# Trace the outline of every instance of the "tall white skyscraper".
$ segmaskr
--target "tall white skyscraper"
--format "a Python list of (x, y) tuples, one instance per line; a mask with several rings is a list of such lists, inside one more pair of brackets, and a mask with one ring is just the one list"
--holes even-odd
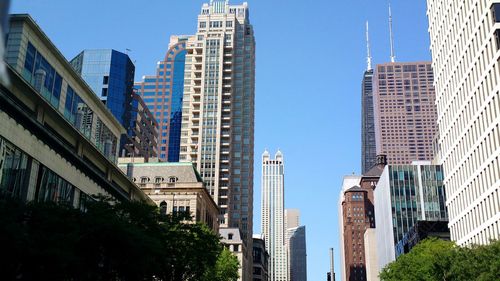
[(440, 152), (438, 156), (444, 168), (449, 224), (452, 239), (460, 245), (488, 243), (490, 239), (500, 239), (500, 61), (500, 2), (489, 0), (451, 1), (427, 0), (433, 67), (434, 71), (439, 131), (438, 148)]
[(262, 195), (261, 214), (262, 218), (261, 223), (262, 234), (266, 243), (266, 248), (270, 256), (269, 263), (269, 273), (270, 281), (288, 281), (288, 272), (285, 239), (284, 212), (284, 165), (282, 152), (278, 151), (275, 155), (275, 159), (271, 159), (267, 149), (262, 156)]
[(203, 4), (198, 20), (197, 35), (190, 37), (187, 43), (181, 137), (180, 161), (191, 161), (195, 163), (210, 193), (220, 208), (220, 216), (219, 220), (221, 227), (239, 227), (251, 253), (253, 210), (253, 162), (254, 126), (255, 43), (252, 26), (249, 21), (248, 4), (236, 5), (229, 5), (228, 1), (210, 1), (210, 4)]

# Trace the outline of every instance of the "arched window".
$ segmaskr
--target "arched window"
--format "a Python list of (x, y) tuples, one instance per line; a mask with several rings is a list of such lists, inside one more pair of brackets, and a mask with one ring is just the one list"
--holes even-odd
[(178, 178), (174, 176), (170, 176), (172, 177), (169, 177), (169, 183), (174, 183), (178, 181)]
[(167, 213), (167, 203), (164, 201), (163, 200), (160, 204), (160, 214), (162, 215), (166, 215)]

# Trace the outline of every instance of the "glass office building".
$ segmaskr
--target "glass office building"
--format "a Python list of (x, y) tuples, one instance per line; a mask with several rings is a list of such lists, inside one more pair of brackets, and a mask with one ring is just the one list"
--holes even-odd
[(135, 83), (135, 88), (137, 92), (143, 99), (145, 103), (154, 116), (158, 124), (159, 133), (158, 142), (158, 157), (164, 161), (175, 162), (179, 161), (182, 114), (182, 107), (184, 84), (184, 78), (186, 55), (186, 42), (189, 36), (172, 36), (170, 40), (170, 45), (164, 60), (158, 62), (156, 75), (152, 76), (144, 76), (143, 81)]
[[(135, 67), (128, 55), (111, 49), (97, 49), (93, 50), (84, 50), (73, 59), (70, 62), (73, 67), (82, 77), (96, 94), (112, 113), (127, 130), (129, 135), (134, 120), (131, 119), (132, 103), (133, 83), (135, 71)], [(120, 146), (123, 150), (124, 140), (123, 139)]]
[(446, 197), (443, 181), (443, 170), (441, 166), (437, 165), (430, 165), (430, 162), (424, 161), (419, 162), (415, 162), (411, 165), (390, 165), (385, 168), (374, 192), (377, 245), (377, 251), (379, 259), (379, 270), (387, 264), (395, 259), (395, 246), (412, 228), (419, 221), (448, 221), (448, 213), (445, 205)]

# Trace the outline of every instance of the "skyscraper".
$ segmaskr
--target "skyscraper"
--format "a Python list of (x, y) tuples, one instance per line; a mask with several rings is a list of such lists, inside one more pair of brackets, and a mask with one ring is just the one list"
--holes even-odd
[(263, 237), (266, 242), (266, 248), (270, 256), (269, 263), (269, 273), (270, 281), (288, 281), (288, 272), (285, 240), (284, 217), (284, 164), (282, 152), (278, 151), (275, 155), (275, 159), (271, 159), (267, 149), (262, 156), (262, 190), (261, 213), (262, 223), (261, 227)]
[(373, 101), (373, 70), (371, 60), (371, 56), (368, 31), (368, 21), (366, 24), (367, 55), (367, 68), (363, 75), (362, 86), (362, 102), (361, 106), (362, 112), (361, 121), (362, 119), (361, 130), (361, 138), (362, 142), (361, 153), (362, 158), (361, 163), (362, 168), (361, 169), (362, 173), (366, 173), (371, 167), (375, 165), (377, 151), (376, 153), (375, 131)]
[(289, 281), (307, 281), (307, 264), (306, 233), (306, 226), (297, 226), (299, 227), (290, 228), (286, 231), (290, 233), (290, 237), (288, 239), (288, 253), (289, 275)]
[(158, 155), (161, 160), (171, 162), (179, 162), (182, 113), (182, 108), (186, 54), (186, 43), (189, 36), (171, 36), (168, 50), (163, 61), (157, 63), (156, 75), (143, 77), (143, 81), (134, 83), (134, 86), (137, 92), (143, 99), (145, 103), (154, 116), (158, 124), (159, 133), (158, 144)]
[(500, 239), (500, 148), (499, 138), (500, 116), (500, 3), (496, 1), (449, 1), (427, 0), (433, 66), (435, 71), (439, 130), (439, 138), (438, 142), (441, 152), (440, 157), (445, 173), (445, 183), (451, 238), (460, 245), (489, 243), (490, 239)]
[(376, 65), (374, 76), (374, 92), (373, 96), (376, 143), (377, 154), (385, 154), (389, 164), (411, 164), (412, 160), (433, 160), (433, 141), (437, 131), (437, 119), (433, 81), (433, 72), (430, 62), (390, 63)]
[(70, 62), (73, 67), (82, 77), (101, 100), (126, 129), (130, 128), (133, 121), (131, 118), (131, 107), (133, 91), (133, 83), (135, 72), (135, 67), (128, 55), (111, 49), (94, 49), (90, 50), (84, 50), (75, 57)]
[(243, 240), (247, 243), (247, 248), (251, 250), (253, 221), (253, 158), (254, 136), (254, 93), (255, 71), (255, 44), (252, 25), (250, 25), (248, 4), (236, 5), (229, 5), (228, 1), (211, 1), (210, 4), (203, 4), (198, 20), (197, 34), (188, 40), (187, 47), (184, 95), (182, 118), (180, 161), (191, 161), (195, 163), (210, 193), (219, 206), (221, 227), (239, 227), (242, 231)]

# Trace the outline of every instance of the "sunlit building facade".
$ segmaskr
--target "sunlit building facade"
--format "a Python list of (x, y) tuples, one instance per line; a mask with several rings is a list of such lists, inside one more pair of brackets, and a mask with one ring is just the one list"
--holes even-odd
[(288, 281), (288, 273), (287, 256), (285, 238), (284, 197), (284, 161), (282, 153), (279, 151), (275, 154), (275, 158), (271, 159), (269, 152), (267, 150), (262, 154), (261, 207), (261, 227), (263, 239), (266, 241), (266, 248), (270, 256), (269, 263), (269, 275), (270, 281)]
[(440, 159), (445, 173), (445, 184), (448, 197), (447, 204), (450, 217), (449, 225), (452, 239), (460, 245), (486, 244), (492, 239), (500, 239), (500, 70), (500, 2), (491, 0), (451, 1), (427, 0), (427, 11), (436, 90), (436, 101), (438, 114)]
[(431, 161), (434, 157), (433, 143), (437, 130), (437, 117), (435, 101), (434, 80), (431, 62), (414, 62), (406, 63), (392, 62), (377, 65), (374, 72), (373, 82), (374, 90), (373, 96), (376, 146), (377, 154), (385, 154), (389, 164), (409, 164), (413, 161), (420, 161), (424, 160)]

